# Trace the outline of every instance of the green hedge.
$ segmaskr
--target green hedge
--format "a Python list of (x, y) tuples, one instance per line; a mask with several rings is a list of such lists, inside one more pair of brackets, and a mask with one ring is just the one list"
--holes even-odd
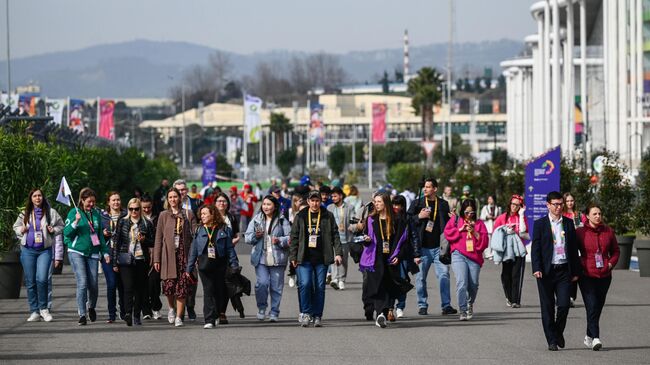
[(134, 148), (127, 149), (121, 153), (109, 148), (68, 148), (59, 144), (39, 142), (24, 133), (8, 133), (0, 129), (0, 179), (4, 186), (3, 192), (0, 196), (0, 252), (15, 248), (15, 239), (12, 226), (19, 212), (25, 204), (28, 193), (34, 187), (42, 188), (48, 200), (63, 217), (69, 208), (55, 202), (61, 177), (65, 176), (75, 197), (77, 197), (80, 189), (86, 186), (93, 188), (98, 194), (98, 204), (103, 207), (106, 192), (113, 190), (120, 192), (124, 204), (132, 196), (136, 187), (153, 193), (163, 176), (173, 180), (180, 176), (176, 165), (166, 158), (149, 159), (140, 151)]

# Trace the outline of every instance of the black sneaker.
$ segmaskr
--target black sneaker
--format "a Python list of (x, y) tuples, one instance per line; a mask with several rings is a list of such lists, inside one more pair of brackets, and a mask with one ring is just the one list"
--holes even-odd
[(370, 309), (366, 309), (364, 312), (366, 320), (369, 321), (375, 320), (374, 319), (374, 310)]
[(132, 316), (130, 315), (125, 315), (124, 320), (125, 321), (127, 326), (132, 326)]
[(90, 322), (95, 322), (97, 317), (97, 316), (96, 312), (94, 308), (89, 308), (88, 311), (88, 316), (90, 320)]
[(195, 308), (188, 307), (187, 309), (188, 317), (190, 321), (195, 321), (197, 317), (196, 313), (194, 309)]
[(85, 314), (84, 316), (80, 316), (79, 318), (78, 325), (81, 326), (85, 326), (87, 324), (87, 320)]
[(420, 308), (419, 309), (418, 314), (421, 315), (426, 315), (428, 314), (427, 309), (427, 308), (422, 307)]
[(446, 306), (448, 307), (443, 308), (442, 313), (442, 315), (450, 315), (457, 314), (458, 312), (456, 309), (451, 306)]

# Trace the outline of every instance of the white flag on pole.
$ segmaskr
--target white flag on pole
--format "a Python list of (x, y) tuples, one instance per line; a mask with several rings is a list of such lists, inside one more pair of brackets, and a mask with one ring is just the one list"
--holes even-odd
[(66, 99), (50, 99), (48, 98), (46, 102), (48, 115), (53, 118), (53, 122), (60, 126), (62, 124), (63, 116), (63, 110), (65, 105)]
[(245, 95), (244, 103), (245, 123), (245, 130), (247, 134), (249, 143), (257, 143), (260, 141), (261, 129), (261, 116), (262, 100), (257, 97), (249, 95)]
[(70, 199), (72, 198), (72, 194), (68, 184), (65, 177), (62, 177), (58, 193), (56, 200), (57, 201), (68, 206), (70, 206)]
[(10, 106), (12, 112), (16, 109), (18, 108), (19, 100), (19, 95), (17, 94), (10, 94), (2, 93), (0, 96), (0, 103), (4, 104), (6, 108), (6, 106)]

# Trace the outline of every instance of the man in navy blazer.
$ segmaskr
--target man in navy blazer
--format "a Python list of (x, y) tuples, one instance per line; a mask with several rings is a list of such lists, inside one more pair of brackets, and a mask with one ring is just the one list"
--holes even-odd
[[(578, 255), (578, 248), (575, 227), (572, 220), (562, 216), (563, 197), (561, 193), (554, 191), (547, 195), (548, 216), (542, 217), (534, 222), (533, 235), (531, 250), (532, 271), (536, 279), (539, 293), (542, 322), (549, 351), (557, 351), (559, 347), (564, 349), (565, 343), (563, 334), (569, 310), (570, 300), (570, 284), (577, 281), (582, 268)], [(554, 312), (557, 304), (557, 314)]]

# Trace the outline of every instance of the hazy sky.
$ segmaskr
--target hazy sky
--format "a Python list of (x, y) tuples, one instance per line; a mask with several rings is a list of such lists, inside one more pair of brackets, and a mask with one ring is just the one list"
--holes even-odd
[[(339, 53), (354, 50), (364, 50), (401, 47), (403, 29), (408, 28), (412, 44), (420, 45), (446, 41), (448, 37), (448, 0), (250, 0), (246, 1), (192, 0), (114, 0), (106, 1), (84, 0), (0, 0), (0, 59), (6, 59), (6, 1), (9, 1), (11, 46), (12, 58), (56, 51), (78, 49), (93, 45), (141, 39), (184, 41), (241, 53), (280, 49), (311, 51), (320, 50)], [(536, 29), (529, 11), (532, 0), (453, 0), (456, 5), (456, 40), (461, 41), (479, 41), (506, 38), (521, 40)]]

